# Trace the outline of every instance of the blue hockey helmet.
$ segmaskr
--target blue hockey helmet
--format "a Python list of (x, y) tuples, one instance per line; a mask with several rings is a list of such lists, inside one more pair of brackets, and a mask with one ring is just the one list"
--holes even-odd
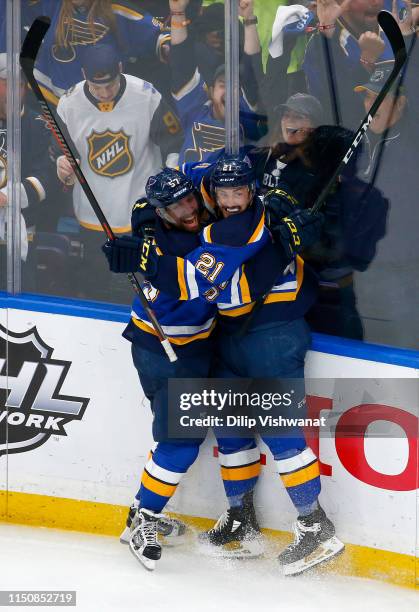
[(212, 172), (210, 180), (211, 190), (214, 194), (216, 187), (223, 187), (227, 188), (231, 187), (248, 186), (251, 191), (255, 191), (255, 173), (251, 163), (248, 157), (228, 154), (224, 154), (218, 159)]
[(156, 208), (165, 208), (191, 194), (197, 195), (196, 190), (191, 180), (180, 171), (170, 168), (164, 168), (161, 172), (153, 176), (149, 177), (145, 188), (146, 192), (147, 200), (152, 207)]

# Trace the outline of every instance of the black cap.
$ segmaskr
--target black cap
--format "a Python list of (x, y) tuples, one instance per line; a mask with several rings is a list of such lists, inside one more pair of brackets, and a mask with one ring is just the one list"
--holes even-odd
[(120, 57), (118, 52), (112, 45), (102, 44), (90, 45), (83, 54), (82, 61), (82, 67), (88, 81), (98, 85), (105, 85), (113, 80), (120, 72)]
[(195, 20), (195, 28), (200, 34), (216, 31), (224, 31), (225, 23), (224, 4), (216, 1), (214, 4), (204, 7), (201, 15)]
[(323, 123), (323, 110), (320, 101), (314, 96), (304, 93), (296, 93), (288, 98), (285, 104), (278, 105), (275, 110), (282, 113), (287, 109), (299, 114), (304, 115), (310, 118), (314, 128)]

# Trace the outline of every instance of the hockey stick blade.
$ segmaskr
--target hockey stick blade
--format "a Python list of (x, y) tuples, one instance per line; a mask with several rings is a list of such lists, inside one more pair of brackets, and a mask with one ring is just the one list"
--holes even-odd
[[(24, 40), (20, 55), (20, 64), (23, 72), (33, 92), (41, 106), (48, 125), (60, 148), (71, 165), (85, 195), (96, 215), (105, 233), (109, 240), (114, 240), (115, 236), (81, 169), (64, 136), (54, 116), (50, 109), (34, 75), (34, 67), (36, 58), (45, 36), (50, 26), (50, 18), (42, 16), (35, 19)], [(149, 318), (166, 354), (171, 362), (177, 361), (177, 357), (171, 345), (148, 302), (138, 280), (134, 274), (130, 272), (127, 276)]]
[(393, 15), (388, 11), (382, 10), (378, 16), (378, 22), (389, 41), (395, 58), (395, 63), (403, 65), (405, 62), (407, 57), (407, 53), (404, 39), (400, 29)]
[(381, 11), (378, 16), (378, 22), (389, 40), (394, 56), (394, 66), (392, 71), (358, 130), (348, 150), (336, 169), (333, 175), (316, 200), (311, 210), (312, 214), (318, 212), (323, 205), (326, 198), (334, 185), (337, 178), (344, 168), (349, 162), (368, 129), (378, 109), (399, 75), (404, 65), (407, 58), (407, 52), (403, 36), (395, 19), (391, 13), (387, 11)]
[(43, 40), (50, 26), (51, 20), (45, 16), (39, 16), (33, 23), (22, 45), (20, 56), (20, 63), (27, 62), (32, 62), (33, 66)]

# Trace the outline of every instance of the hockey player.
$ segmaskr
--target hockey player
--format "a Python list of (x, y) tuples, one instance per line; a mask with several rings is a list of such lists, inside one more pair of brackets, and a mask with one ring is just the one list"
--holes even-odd
[[(215, 307), (211, 302), (193, 298), (193, 292), (189, 294), (190, 301), (174, 299), (170, 295), (170, 278), (162, 292), (148, 282), (145, 286), (147, 296), (170, 339), (176, 346), (179, 359), (175, 364), (169, 363), (138, 300), (134, 300), (132, 320), (124, 335), (132, 340), (132, 355), (146, 396), (150, 399), (153, 413), (153, 437), (158, 443), (146, 466), (135, 504), (131, 509), (123, 539), (129, 539), (131, 550), (146, 567), (152, 569), (161, 552), (156, 536), (158, 527), (163, 521), (165, 530), (169, 522), (160, 514), (184, 473), (196, 458), (201, 440), (176, 440), (167, 438), (167, 379), (177, 377), (208, 377), (211, 354), (210, 338), (214, 325)], [(150, 178), (146, 187), (148, 203), (157, 210), (155, 239), (158, 245), (159, 259), (179, 260), (190, 251), (200, 251), (203, 260), (204, 251), (198, 233), (204, 223), (209, 221), (209, 215), (198, 199), (192, 183), (182, 173), (167, 169)], [(255, 207), (236, 224), (237, 245), (234, 251), (234, 261), (228, 257), (232, 247), (218, 243), (218, 254), (225, 259), (226, 268), (234, 272), (238, 264), (261, 248), (268, 241), (268, 233), (263, 226), (263, 207)], [(143, 246), (138, 230), (154, 219), (146, 216), (146, 203), (138, 202), (133, 209), (133, 237), (121, 237), (103, 247), (113, 272), (126, 272), (138, 269), (139, 251)], [(214, 238), (230, 235), (231, 223), (217, 223), (206, 226)], [(246, 465), (247, 448), (237, 439), (235, 450)], [(155, 264), (152, 257), (148, 262), (148, 276), (152, 277)], [(256, 540), (251, 546), (253, 555), (260, 552), (260, 546)], [(259, 470), (259, 459), (251, 471)], [(174, 525), (168, 526), (179, 531), (179, 525)]]
[[(145, 395), (150, 400), (153, 417), (152, 431), (156, 446), (145, 466), (140, 487), (128, 516), (126, 529), (121, 537), (121, 541), (129, 541), (130, 550), (147, 569), (154, 569), (156, 560), (161, 557), (161, 547), (156, 534), (173, 531), (178, 534), (184, 532), (184, 526), (168, 519), (161, 514), (164, 507), (174, 493), (181, 478), (197, 457), (201, 440), (179, 440), (169, 439), (167, 429), (168, 378), (185, 377), (208, 377), (211, 352), (211, 336), (215, 323), (216, 307), (197, 299), (187, 302), (178, 302), (146, 281), (144, 291), (170, 340), (176, 347), (178, 360), (171, 364), (164, 353), (138, 297), (134, 299), (131, 320), (123, 335), (132, 342), (132, 356)], [(115, 243), (107, 243), (103, 248), (113, 272), (126, 272), (138, 268), (137, 249), (146, 234), (154, 233), (161, 252), (181, 256), (199, 246), (198, 232), (209, 216), (203, 206), (191, 181), (175, 170), (166, 169), (158, 175), (150, 179), (147, 185), (147, 196), (152, 208), (141, 200), (134, 205), (132, 213), (132, 237), (117, 238)]]
[[(182, 139), (179, 127), (175, 132), (167, 126), (164, 116), (171, 111), (151, 84), (138, 78), (123, 74), (116, 50), (111, 46), (98, 44), (86, 51), (82, 61), (85, 79), (60, 99), (57, 112), (73, 142), (82, 170), (101, 205), (115, 234), (121, 234), (130, 230), (130, 204), (145, 193), (146, 179), (162, 166), (162, 153), (168, 156), (168, 165), (175, 164)], [(108, 300), (110, 291), (110, 277), (105, 269), (94, 289), (96, 293), (92, 296), (91, 276), (101, 274), (104, 262), (98, 260), (99, 247), (102, 243), (102, 229), (83, 191), (75, 178), (74, 171), (64, 155), (57, 158), (57, 171), (59, 179), (65, 184), (74, 184), (73, 199), (75, 215), (80, 224), (85, 250), (85, 261), (81, 271), (82, 285), (92, 298)], [(125, 282), (121, 287), (120, 299), (127, 300), (128, 292)]]
[[(318, 235), (320, 219), (296, 209), (277, 226), (272, 228), (277, 237), (279, 249), (270, 242), (247, 262), (243, 264), (227, 285), (220, 282), (220, 267), (216, 259), (217, 246), (211, 229), (204, 229), (201, 239), (206, 252), (213, 259), (202, 268), (202, 260), (193, 253), (188, 255), (186, 266), (193, 263), (195, 271), (188, 267), (188, 274), (183, 274), (179, 258), (166, 261), (164, 256), (151, 271), (153, 282), (157, 287), (164, 282), (170, 292), (174, 291), (174, 283), (168, 284), (167, 277), (177, 278), (179, 282), (178, 290), (172, 294), (179, 299), (188, 299), (192, 290), (197, 288), (206, 300), (217, 301), (220, 313), (220, 328), (217, 341), (219, 360), (214, 375), (218, 377), (263, 377), (267, 372), (278, 377), (302, 378), (305, 354), (310, 344), (310, 334), (302, 316), (315, 298), (315, 280), (295, 251), (310, 244)], [(334, 527), (318, 504), (317, 498), (320, 491), (318, 460), (306, 444), (302, 431), (295, 431), (290, 438), (263, 438), (273, 453), (283, 481), (300, 517), (296, 524), (296, 542), (282, 553), (279, 559), (285, 573), (298, 573), (335, 555), (343, 549), (343, 545), (334, 535)], [(256, 478), (242, 477), (229, 460), (236, 440), (219, 440), (220, 455), (225, 471), (224, 483), (231, 506), (205, 538), (216, 546), (246, 541), (250, 529), (255, 534), (255, 526), (248, 516), (255, 513), (248, 494), (252, 491)], [(240, 215), (254, 202), (252, 184), (249, 190), (249, 173), (243, 172), (243, 162), (226, 157), (218, 161), (212, 174), (212, 190), (223, 217), (228, 220)], [(256, 297), (267, 292), (265, 304), (258, 312), (241, 339), (235, 333), (252, 310)], [(210, 278), (218, 280), (211, 293), (206, 287)], [(247, 449), (256, 449), (254, 441), (250, 438), (247, 442)], [(303, 561), (310, 554), (310, 562)], [(172, 274), (167, 274), (171, 264)], [(282, 270), (278, 278), (278, 269)]]

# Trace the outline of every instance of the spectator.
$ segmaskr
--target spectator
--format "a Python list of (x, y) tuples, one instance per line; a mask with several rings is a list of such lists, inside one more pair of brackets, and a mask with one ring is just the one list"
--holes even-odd
[[(22, 148), (20, 198), (21, 208), (21, 257), (23, 262), (27, 262), (24, 268), (24, 286), (26, 290), (34, 289), (33, 268), (34, 262), (29, 247), (35, 231), (36, 220), (46, 214), (48, 206), (56, 193), (54, 188), (58, 187), (53, 165), (48, 155), (33, 155), (37, 151), (47, 151), (51, 135), (43, 119), (24, 106), (25, 86), (22, 79), (21, 86), (22, 108), (21, 116), (22, 128)], [(0, 241), (4, 246), (7, 219), (6, 214), (6, 208), (9, 204), (7, 188), (8, 172), (7, 119), (7, 53), (0, 53)], [(2, 246), (1, 251), (5, 257), (5, 250)]]
[[(413, 100), (412, 107), (414, 112), (419, 92), (419, 83), (417, 67), (418, 55), (416, 44), (415, 55), (411, 58), (409, 90), (401, 88), (397, 82), (381, 106), (370, 126), (361, 177), (384, 192), (391, 202), (386, 235), (379, 245), (377, 256), (366, 274), (356, 276), (356, 284), (360, 307), (366, 324), (367, 339), (415, 349), (419, 348), (416, 331), (419, 327), (419, 278), (417, 273), (419, 262), (419, 246), (417, 238), (417, 228), (419, 224), (419, 209), (416, 203), (417, 195), (417, 144), (419, 137), (419, 125), (411, 111), (409, 100)], [(356, 87), (357, 94), (363, 102), (365, 111), (369, 110), (393, 66), (387, 63), (378, 66), (367, 82)]]
[[(203, 8), (200, 15), (196, 21), (191, 23), (191, 33), (195, 38), (195, 56), (197, 60), (199, 72), (202, 75), (204, 82), (211, 83), (215, 72), (219, 66), (225, 64), (225, 25), (224, 4), (220, 2), (216, 2)], [(243, 53), (243, 45), (244, 37), (243, 26), (240, 22), (239, 26), (240, 48), (240, 56), (242, 59)]]
[[(199, 72), (194, 52), (194, 44), (188, 33), (188, 22), (185, 13), (190, 0), (169, 0), (172, 13), (172, 40), (171, 59), (173, 96), (176, 101), (178, 112), (185, 134), (185, 140), (180, 153), (180, 163), (206, 160), (211, 154), (224, 148), (225, 140), (225, 81), (224, 66), (219, 66), (207, 88)], [(244, 46), (244, 56), (247, 60), (244, 69), (247, 75), (243, 77), (243, 85), (246, 89), (247, 99), (243, 94), (240, 98), (241, 124), (242, 136), (250, 140), (257, 140), (261, 134), (259, 117), (255, 115), (258, 92), (256, 79), (253, 72), (257, 65), (261, 68), (260, 48), (253, 8), (253, 0), (242, 0), (243, 8), (238, 9), (244, 20), (245, 27)]]
[[(57, 112), (74, 144), (74, 149), (80, 160), (82, 170), (116, 234), (129, 231), (132, 202), (145, 195), (145, 184), (149, 176), (159, 170), (162, 165), (161, 149), (169, 153), (166, 165), (176, 165), (178, 151), (182, 140), (180, 131), (167, 127), (168, 110), (160, 95), (150, 83), (121, 73), (122, 65), (114, 48), (108, 45), (95, 45), (84, 54), (82, 62), (85, 81), (81, 82), (70, 92), (61, 98), (57, 108)], [(81, 227), (86, 249), (86, 264), (83, 268), (87, 287), (91, 287), (90, 278), (93, 268), (96, 276), (102, 269), (106, 277), (98, 286), (97, 295), (103, 297), (108, 293), (109, 276), (103, 265), (100, 247), (103, 241), (102, 229), (80, 185), (76, 182), (73, 194), (74, 210)], [(76, 179), (73, 171), (65, 156), (57, 159), (57, 174), (64, 184), (74, 184)]]
[[(270, 127), (275, 121), (275, 107), (296, 92), (306, 93), (307, 89), (304, 73), (301, 64), (309, 34), (316, 22), (316, 12), (298, 1), (287, 3), (293, 6), (278, 6), (272, 28), (272, 32), (266, 68), (266, 77), (263, 84), (263, 96), (266, 101), (266, 107)], [(305, 3), (311, 7), (312, 3)]]
[[(304, 259), (319, 275), (320, 286), (319, 299), (305, 316), (313, 331), (355, 339), (363, 339), (363, 327), (357, 310), (353, 281), (353, 270), (365, 271), (375, 256), (377, 242), (384, 236), (388, 202), (377, 189), (367, 189), (368, 185), (356, 177), (356, 157), (353, 156), (351, 164), (345, 169), (326, 199), (322, 210), (325, 219), (320, 240), (304, 253)], [(281, 202), (288, 202), (288, 206), (307, 209), (312, 207), (320, 193), (333, 175), (354, 137), (352, 132), (336, 126), (320, 126), (311, 132), (301, 145), (296, 146), (294, 159), (283, 169), (278, 189), (268, 193), (265, 199), (269, 206), (281, 206)]]
[(278, 105), (275, 110), (275, 124), (272, 131), (271, 146), (250, 149), (248, 153), (256, 170), (259, 190), (262, 194), (279, 186), (282, 172), (288, 163), (295, 159), (297, 145), (301, 145), (315, 128), (321, 124), (323, 114), (321, 104), (315, 97), (302, 93), (296, 93), (287, 100), (285, 104)]
[[(360, 99), (354, 93), (355, 85), (364, 82), (373, 71), (376, 62), (394, 59), (391, 47), (386, 37), (381, 36), (377, 20), (378, 13), (384, 8), (392, 8), (392, 0), (321, 0), (317, 1), (317, 13), (319, 24), (319, 32), (313, 35), (308, 45), (304, 62), (304, 69), (307, 79), (309, 92), (319, 98), (325, 111), (326, 123), (339, 123), (352, 129), (357, 129), (363, 116), (363, 109)], [(398, 2), (398, 10), (402, 4)], [(395, 13), (397, 7), (394, 1)]]

